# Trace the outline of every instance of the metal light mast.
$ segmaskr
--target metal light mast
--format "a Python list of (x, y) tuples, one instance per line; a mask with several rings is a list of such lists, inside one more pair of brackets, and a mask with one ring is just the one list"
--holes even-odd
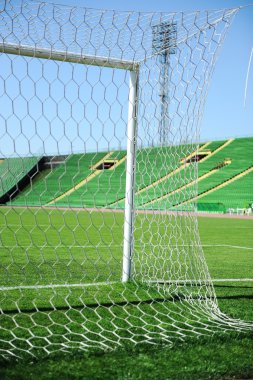
[(169, 128), (168, 121), (168, 92), (169, 88), (168, 84), (169, 82), (168, 78), (169, 60), (169, 56), (176, 53), (176, 22), (164, 22), (157, 25), (153, 26), (152, 30), (153, 34), (153, 41), (152, 48), (154, 54), (158, 54), (161, 65), (160, 80), (160, 87), (161, 109), (161, 118), (158, 129), (159, 137), (159, 141), (160, 145), (165, 145), (167, 141)]

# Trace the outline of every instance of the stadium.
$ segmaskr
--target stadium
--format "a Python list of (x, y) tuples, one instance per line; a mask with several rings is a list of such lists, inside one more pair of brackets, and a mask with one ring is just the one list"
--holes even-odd
[[(195, 148), (188, 154), (189, 147), (184, 145), (173, 148), (179, 156), (170, 162), (170, 166), (160, 170), (163, 158), (173, 156), (172, 148), (148, 148), (139, 150), (136, 159), (137, 168), (135, 205), (137, 209), (194, 211), (191, 204), (192, 200), (196, 201), (196, 209), (200, 212), (239, 214), (252, 214), (251, 206), (253, 202), (252, 197), (253, 161), (251, 154), (253, 147), (253, 138), (238, 138), (221, 141), (210, 141)], [(126, 180), (126, 162), (127, 151), (118, 151), (78, 154), (74, 154), (67, 156), (13, 158), (1, 159), (1, 172), (2, 184), (0, 198), (1, 204), (7, 206), (53, 207), (63, 208), (89, 208), (124, 209)], [(198, 162), (198, 194), (192, 198), (193, 187), (197, 185), (191, 177), (191, 164)], [(148, 174), (146, 164), (147, 160), (155, 163)], [(184, 188), (188, 192), (183, 193)]]
[(202, 138), (199, 128), (218, 56), (234, 20), (245, 7), (191, 12), (147, 12), (104, 10), (25, 0), (6, 0), (1, 8), (0, 19), (0, 235), (0, 378), (13, 379), (87, 378), (98, 379), (215, 379), (250, 378), (253, 374), (252, 359), (253, 219), (253, 136), (242, 133), (240, 137)]

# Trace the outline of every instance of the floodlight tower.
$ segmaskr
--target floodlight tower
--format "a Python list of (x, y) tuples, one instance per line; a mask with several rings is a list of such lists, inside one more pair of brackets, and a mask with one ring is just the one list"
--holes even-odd
[(169, 81), (168, 76), (169, 63), (170, 55), (176, 53), (176, 22), (163, 22), (159, 24), (152, 27), (152, 31), (153, 35), (153, 41), (152, 45), (153, 53), (159, 55), (161, 65), (160, 78), (160, 87), (161, 109), (161, 118), (158, 129), (159, 137), (159, 141), (160, 145), (165, 145), (167, 140), (169, 127), (168, 124), (168, 91), (169, 87), (168, 85)]

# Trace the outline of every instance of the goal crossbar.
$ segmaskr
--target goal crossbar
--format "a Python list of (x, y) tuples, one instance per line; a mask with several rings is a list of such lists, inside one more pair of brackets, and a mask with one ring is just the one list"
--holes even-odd
[(0, 45), (0, 53), (2, 53), (14, 55), (18, 55), (35, 58), (55, 60), (56, 61), (61, 61), (97, 66), (117, 69), (121, 69), (131, 71), (138, 71), (139, 66), (138, 62), (131, 61), (118, 59), (109, 57), (104, 57), (88, 55), (84, 55), (79, 53), (64, 51), (50, 49), (46, 48), (38, 47), (30, 47), (26, 45), (1, 42)]

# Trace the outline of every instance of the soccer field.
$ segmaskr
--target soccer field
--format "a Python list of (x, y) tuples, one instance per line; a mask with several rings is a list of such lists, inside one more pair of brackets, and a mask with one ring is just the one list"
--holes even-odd
[[(40, 285), (59, 284), (65, 284), (96, 283), (108, 281), (121, 281), (123, 238), (123, 213), (111, 212), (92, 212), (56, 209), (10, 208), (1, 208), (0, 213), (1, 239), (1, 270), (2, 286)], [(236, 219), (199, 217), (199, 226), (202, 244), (212, 279), (241, 279), (252, 278), (252, 270), (251, 266), (253, 250), (253, 219)], [(149, 254), (152, 246), (159, 242), (157, 236), (159, 216), (144, 216), (141, 214), (136, 216), (137, 232), (136, 240), (138, 252), (138, 233), (145, 236), (147, 244), (145, 248)], [(166, 225), (162, 231), (159, 225), (159, 233), (167, 233), (167, 244), (171, 246), (177, 241), (171, 241), (171, 229), (178, 224), (183, 222), (186, 217), (180, 216), (169, 216), (168, 221), (171, 225), (169, 232)], [(4, 267), (9, 268), (7, 273)]]
[[(69, 285), (74, 288), (82, 285), (86, 286), (103, 283), (116, 283), (121, 281), (123, 241), (123, 213), (109, 212), (96, 212), (90, 213), (85, 211), (65, 210), (13, 208), (2, 208), (0, 215), (1, 235), (1, 285), (14, 291), (16, 287), (32, 287), (53, 285), (60, 288)], [(230, 280), (252, 278), (252, 270), (251, 265), (253, 245), (252, 226), (253, 220), (199, 218), (199, 222), (202, 244), (212, 279), (226, 279)], [(139, 236), (143, 235), (141, 241), (145, 246), (145, 251), (150, 258), (145, 258), (147, 266), (153, 267), (158, 259), (165, 260), (169, 258), (164, 255), (164, 245), (168, 248), (166, 252), (174, 266), (179, 268), (184, 264), (176, 256), (178, 251), (173, 248), (181, 244), (177, 239), (183, 239), (173, 230), (188, 217), (178, 216), (168, 216), (167, 222), (170, 226), (170, 231), (166, 226), (158, 228), (159, 216), (148, 215), (144, 218), (142, 214), (136, 216), (135, 248), (138, 254), (140, 247)], [(175, 267), (169, 280), (179, 280), (176, 276), (177, 271)], [(156, 270), (156, 279), (162, 278), (162, 264), (160, 269)], [(154, 249), (163, 250), (163, 257), (159, 257), (159, 252), (152, 253)], [(162, 245), (158, 235), (166, 235), (163, 239)], [(135, 271), (141, 270), (136, 263)], [(189, 248), (194, 242), (189, 240)]]
[[(5, 0), (0, 6), (0, 255), (0, 380), (171, 380), (234, 380), (253, 378), (253, 218), (252, 213), (253, 137), (244, 137), (251, 133), (252, 114), (241, 110), (240, 84), (246, 78), (244, 104), (251, 96), (248, 86), (253, 49), (246, 74), (244, 61), (249, 59), (247, 37), (250, 33), (249, 4), (207, 10), (184, 3), (189, 11), (182, 11), (179, 3), (172, 12), (164, 2), (159, 12), (157, 2), (129, 2), (130, 10), (124, 11), (124, 3), (84, 8), (81, 1), (60, 0), (60, 4), (29, 0)], [(229, 42), (224, 52), (225, 61), (216, 65), (225, 39)], [(240, 13), (246, 13), (234, 23), (236, 27), (229, 38), (229, 30)], [(230, 57), (241, 46), (238, 62)], [(238, 120), (242, 121), (238, 138)]]
[[(80, 354), (76, 356), (75, 351), (67, 357), (63, 354), (42, 361), (38, 360), (31, 365), (20, 362), (14, 365), (12, 361), (8, 363), (2, 361), (1, 378), (6, 379), (24, 378), (29, 379), (49, 379), (57, 377), (65, 379), (93, 378), (98, 379), (102, 378), (132, 379), (136, 378), (159, 379), (162, 371), (167, 378), (179, 379), (204, 378), (228, 378), (228, 376), (249, 376), (253, 374), (252, 359), (252, 332), (236, 336), (228, 334), (227, 338), (204, 340), (194, 340), (184, 344), (177, 344), (174, 348), (158, 345), (156, 351), (145, 345), (136, 349), (130, 348), (101, 355), (92, 354)], [(253, 220), (198, 217), (201, 239), (212, 279), (229, 280), (225, 282), (215, 282), (215, 289), (221, 310), (233, 317), (251, 321), (253, 317), (252, 299), (253, 295), (253, 281), (241, 281), (252, 279), (253, 237)], [(58, 262), (59, 267), (51, 269), (50, 258), (56, 261), (50, 250), (45, 251), (45, 267), (40, 268), (43, 272), (43, 278), (36, 279), (36, 274), (29, 270), (41, 264), (38, 247), (44, 244), (42, 229), (43, 224), (48, 237), (47, 243), (58, 245), (62, 260), (66, 257), (66, 251), (59, 245), (59, 238), (48, 224), (48, 211), (44, 210), (36, 213), (36, 221), (33, 211), (17, 209), (7, 212), (1, 209), (1, 226), (3, 227), (3, 214), (7, 220), (8, 230), (2, 231), (2, 245), (17, 246), (15, 236), (21, 246), (27, 247), (29, 233), (32, 233), (34, 244), (31, 243), (29, 261), (34, 260), (23, 278), (21, 268), (27, 260), (21, 250), (19, 266), (13, 264), (17, 259), (18, 252), (13, 251), (13, 258), (8, 257), (6, 249), (1, 249), (2, 262), (6, 268), (9, 259), (8, 277), (5, 272), (6, 283), (1, 286), (10, 286), (10, 278), (17, 284), (27, 278), (29, 283), (34, 284), (37, 280), (41, 284), (52, 283), (57, 270), (62, 273), (62, 282), (71, 279), (73, 284), (84, 279), (80, 269), (81, 257), (76, 257), (67, 276)], [(73, 221), (66, 212), (50, 211), (51, 226), (60, 227), (64, 215), (70, 226)], [(114, 240), (118, 237), (118, 248), (112, 251), (117, 259), (111, 272), (116, 280), (119, 276), (121, 268), (116, 267), (121, 261), (121, 251), (116, 250), (122, 245), (122, 239), (115, 233)], [(111, 225), (112, 219), (117, 221), (119, 230), (121, 230), (122, 214), (113, 214), (107, 213), (93, 218), (93, 224), (98, 217), (103, 217), (104, 225)], [(19, 329), (20, 338), (27, 338), (26, 324), (30, 325), (29, 313), (21, 313), (20, 320), (24, 324)], [(81, 246), (85, 239), (84, 229), (80, 227), (90, 217), (85, 213), (79, 213), (78, 219), (80, 223), (79, 242)], [(66, 301), (66, 289), (57, 288), (58, 297), (53, 300), (59, 306)], [(11, 312), (8, 318), (1, 322), (3, 326), (17, 332), (17, 326), (11, 322)], [(64, 244), (71, 246), (74, 240), (70, 229), (65, 229)], [(43, 312), (45, 326), (41, 323), (33, 330), (37, 335), (41, 335), (46, 325), (46, 311)], [(106, 306), (100, 318), (108, 329), (111, 315), (106, 314)], [(105, 291), (101, 293), (99, 302), (108, 301), (108, 288), (103, 284)], [(113, 292), (114, 299), (121, 298), (119, 282)], [(72, 302), (78, 303), (78, 289), (71, 292)], [(31, 300), (28, 295), (24, 301), (24, 308), (31, 308)], [(10, 298), (4, 300), (6, 308), (14, 308)], [(45, 293), (38, 300), (42, 308), (46, 301)], [(81, 327), (73, 322), (72, 329), (77, 334)], [(58, 333), (65, 333), (62, 323), (58, 324)], [(24, 222), (22, 229), (18, 222), (20, 212)], [(142, 290), (137, 297), (145, 299), (147, 293)], [(140, 322), (135, 318), (136, 330), (141, 330)], [(129, 287), (129, 293), (125, 297), (137, 296)], [(100, 282), (109, 274), (102, 271)], [(104, 238), (106, 243), (112, 238), (105, 233)], [(17, 290), (12, 290), (12, 297), (17, 297)], [(181, 366), (182, 362), (187, 363), (187, 371)], [(75, 248), (76, 256), (80, 255), (80, 248)], [(89, 289), (90, 301), (95, 294)], [(81, 319), (80, 314), (75, 316), (77, 323)], [(35, 226), (40, 223), (40, 229)], [(30, 295), (35, 296), (29, 289)], [(93, 244), (96, 238), (95, 232)], [(149, 296), (155, 297), (155, 293)], [(1, 268), (3, 275), (3, 264)]]
[[(16, 208), (1, 208), (1, 215), (1, 307), (5, 315), (2, 320), (1, 340), (8, 339), (24, 351), (30, 351), (28, 340), (44, 353), (57, 351), (56, 346), (66, 341), (78, 349), (88, 347), (114, 347), (120, 344), (119, 338), (115, 339), (115, 335), (120, 334), (120, 338), (129, 338), (129, 325), (133, 334), (137, 334), (141, 343), (150, 335), (159, 342), (162, 329), (169, 329), (169, 335), (162, 338), (165, 342), (171, 343), (178, 338), (178, 329), (186, 327), (190, 323), (194, 326), (193, 333), (201, 330), (201, 325), (208, 322), (202, 318), (201, 323), (196, 312), (184, 300), (189, 293), (194, 296), (193, 286), (172, 286), (158, 291), (156, 287), (133, 283), (121, 284), (121, 277), (123, 240), (123, 213), (111, 212), (97, 212), (89, 213), (84, 211)], [(199, 223), (201, 238), (210, 274), (214, 282), (220, 308), (235, 318), (252, 320), (252, 311), (248, 306), (253, 291), (252, 272), (253, 242), (252, 232), (253, 220), (207, 218), (201, 217)], [(147, 239), (146, 250), (150, 257), (147, 267), (152, 267), (152, 261), (160, 259), (151, 254), (151, 248), (158, 245), (156, 216), (152, 215), (148, 219), (141, 214), (136, 216), (136, 223), (142, 227), (136, 230)], [(176, 257), (176, 249), (172, 257), (171, 248), (167, 251), (171, 261), (175, 263), (173, 270), (175, 280), (180, 268), (189, 266)], [(184, 223), (185, 216), (169, 216), (172, 231), (173, 224)], [(48, 331), (54, 335), (54, 345), (47, 348)], [(168, 246), (173, 244), (170, 233), (164, 227), (168, 240)], [(158, 278), (162, 273), (163, 265), (155, 271)], [(174, 298), (182, 297), (180, 302), (169, 302)], [(157, 313), (164, 315), (157, 324)], [(1, 349), (11, 348), (5, 341)], [(152, 229), (152, 241), (149, 240), (150, 225)], [(172, 318), (173, 314), (178, 314), (177, 321)], [(141, 266), (136, 265), (135, 271), (141, 270)], [(241, 298), (240, 309), (236, 306)], [(193, 332), (187, 331), (189, 338)], [(196, 286), (196, 295), (199, 290)]]

